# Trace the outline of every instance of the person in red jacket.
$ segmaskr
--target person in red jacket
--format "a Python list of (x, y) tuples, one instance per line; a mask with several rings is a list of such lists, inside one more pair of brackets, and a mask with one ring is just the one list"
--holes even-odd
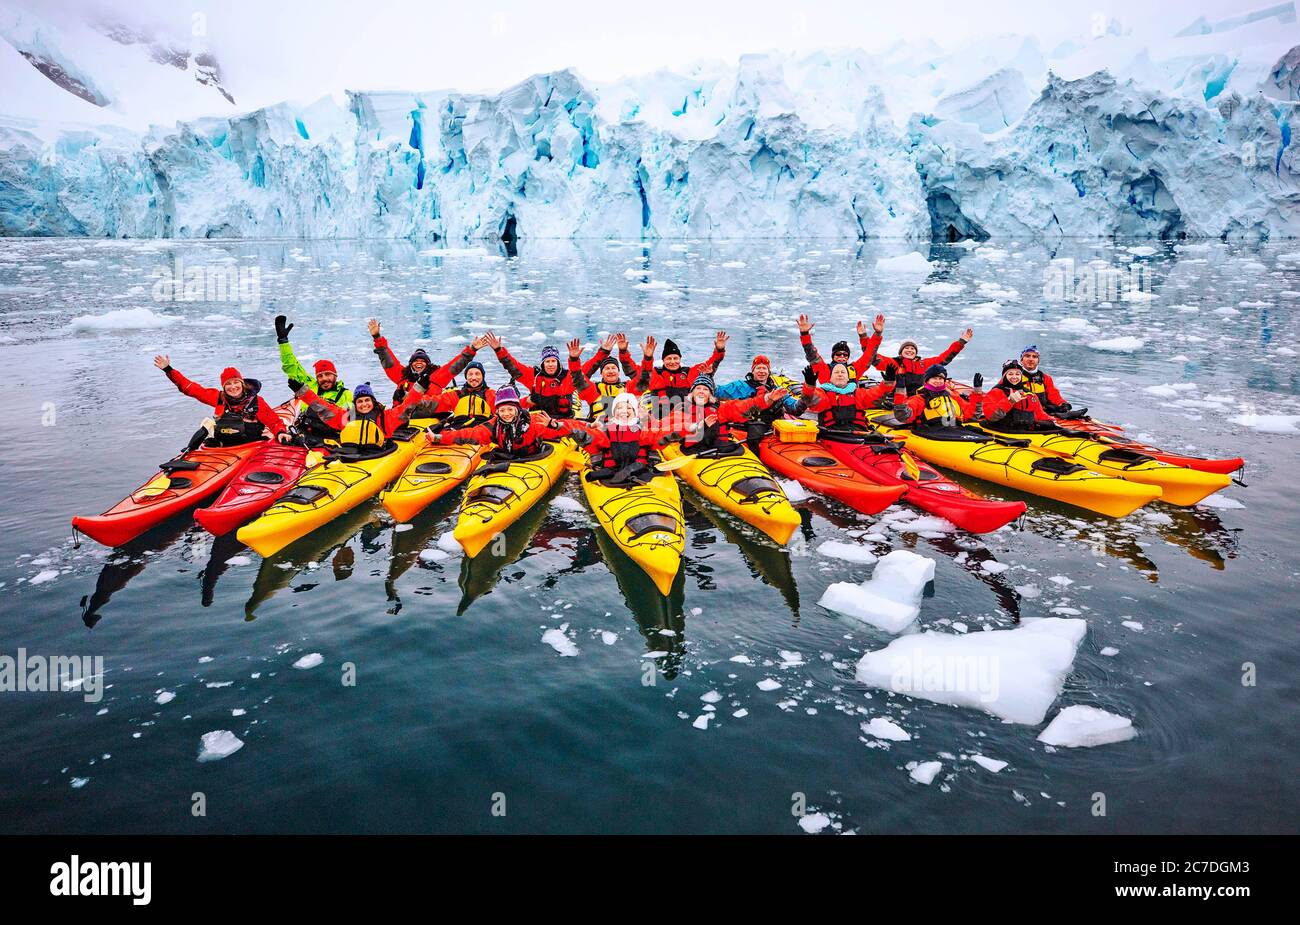
[[(559, 349), (549, 345), (543, 348), (540, 365), (532, 367), (522, 367), (504, 346), (500, 338), (490, 331), (483, 336), (512, 380), (522, 383), (529, 391), (528, 408), (546, 412), (552, 419), (567, 419), (575, 416), (574, 396), (577, 386), (569, 371), (561, 368)], [(570, 345), (570, 352), (579, 342), (575, 340)]]
[[(494, 411), (495, 391), (486, 385), (485, 370), (482, 364), (474, 359), (476, 351), (487, 345), (487, 338), (481, 334), (449, 361), (430, 375), (430, 392), (440, 394), (438, 413), (461, 420), (482, 420), (491, 417)], [(449, 388), (455, 376), (464, 373), (464, 386)]]
[(917, 393), (904, 401), (905, 394), (900, 383), (895, 393), (894, 404), (894, 415), (899, 422), (918, 427), (956, 427), (967, 421), (972, 421), (977, 418), (982, 396), (980, 389), (982, 377), (977, 375), (974, 392), (959, 395), (949, 390), (947, 369), (941, 364), (933, 364), (923, 372), (923, 384)]
[[(646, 391), (651, 373), (636, 366), (631, 366), (631, 378), (625, 384), (620, 375), (620, 361), (607, 354), (602, 358), (599, 353), (584, 365), (581, 360), (581, 345), (576, 339), (569, 343), (568, 373), (574, 384), (578, 397), (588, 405), (587, 420), (597, 420), (604, 414), (612, 399), (624, 393), (637, 397)], [(594, 381), (590, 378), (594, 370), (597, 377)], [(623, 367), (626, 372), (627, 366), (624, 362)]]
[(947, 349), (937, 356), (920, 358), (916, 342), (909, 340), (902, 341), (897, 357), (877, 357), (874, 366), (889, 378), (888, 369), (893, 368), (892, 376), (909, 396), (915, 395), (924, 383), (926, 370), (935, 365), (945, 366), (953, 360), (973, 337), (973, 328), (968, 328)]
[(681, 351), (672, 339), (665, 339), (662, 354), (662, 366), (656, 368), (652, 366), (656, 339), (652, 336), (648, 337), (644, 346), (643, 373), (650, 373), (647, 391), (656, 397), (652, 411), (655, 417), (664, 417), (684, 404), (696, 378), (702, 373), (707, 372), (712, 375), (724, 359), (726, 342), (729, 338), (725, 331), (718, 331), (715, 336), (713, 353), (708, 360), (688, 368), (682, 365)]
[(557, 425), (544, 410), (531, 414), (523, 410), (520, 396), (511, 386), (505, 386), (496, 391), (495, 414), (487, 423), (468, 428), (444, 429), (436, 433), (426, 432), (428, 443), (441, 445), (461, 444), (493, 445), (495, 449), (491, 455), (494, 459), (503, 460), (530, 456), (537, 452), (540, 441), (558, 439), (567, 434), (565, 427)]
[[(876, 359), (885, 323), (884, 314), (877, 314), (873, 322), (870, 336), (865, 322), (858, 321), (856, 328), (862, 353), (858, 359), (850, 362), (850, 348), (846, 341), (837, 342), (832, 348), (831, 363), (839, 362), (848, 365), (851, 380), (855, 380), (865, 375)], [(812, 342), (811, 333), (815, 325), (807, 315), (799, 315), (798, 322), (800, 340), (807, 360), (817, 374), (819, 382), (827, 382), (830, 378), (830, 365), (824, 360)]]
[[(362, 383), (353, 389), (353, 403), (351, 408), (341, 407), (321, 398), (308, 386), (295, 380), (289, 380), (289, 386), (297, 398), (321, 420), (340, 432), (341, 442), (363, 445), (383, 445), (406, 421), (414, 408), (425, 400), (426, 395), (419, 383), (413, 383), (402, 402), (388, 409), (379, 403), (370, 382)], [(348, 430), (349, 425), (359, 422), (364, 426)]]
[(259, 395), (261, 384), (257, 379), (245, 379), (235, 367), (227, 367), (220, 374), (221, 389), (206, 388), (188, 379), (170, 365), (169, 355), (159, 355), (154, 358), (154, 363), (182, 393), (214, 409), (215, 427), (210, 439), (219, 445), (231, 446), (264, 439), (268, 430), (279, 442), (288, 443), (291, 438), (282, 419)]
[(1021, 364), (1016, 360), (1008, 360), (1003, 364), (1001, 381), (989, 390), (981, 403), (985, 427), (1005, 432), (1029, 432), (1056, 429), (1055, 421), (1043, 408), (1039, 399), (1029, 388)]
[(659, 435), (642, 420), (642, 411), (638, 397), (623, 391), (610, 399), (607, 412), (598, 422), (590, 423), (577, 421), (567, 422), (563, 425), (592, 459), (592, 470), (588, 478), (599, 481), (628, 481), (647, 482), (657, 474), (649, 468), (656, 459), (655, 452), (659, 444)]
[(685, 453), (696, 453), (735, 443), (730, 427), (721, 426), (744, 423), (752, 411), (768, 407), (784, 401), (789, 394), (788, 389), (780, 388), (770, 391), (762, 389), (751, 398), (719, 401), (716, 396), (716, 387), (710, 374), (702, 372), (696, 376), (685, 405), (680, 411), (660, 421), (660, 432), (667, 431), (662, 441), (681, 440)]
[(400, 403), (413, 383), (418, 383), (427, 391), (430, 387), (431, 376), (439, 368), (423, 348), (418, 348), (412, 352), (406, 365), (401, 364), (391, 349), (387, 340), (381, 333), (381, 326), (377, 319), (371, 318), (368, 322), (368, 330), (372, 337), (375, 353), (378, 357), (385, 374), (397, 387), (394, 392), (392, 400), (394, 404)]
[(850, 379), (850, 368), (845, 362), (833, 361), (830, 367), (830, 376), (828, 381), (818, 387), (818, 374), (811, 364), (804, 368), (803, 398), (809, 409), (817, 414), (820, 428), (844, 431), (863, 431), (872, 429), (866, 412), (877, 407), (891, 392), (896, 394), (897, 384), (891, 379), (874, 386), (868, 386), (865, 379), (854, 380)]
[(1062, 415), (1072, 410), (1072, 404), (1065, 400), (1055, 385), (1051, 377), (1039, 368), (1040, 357), (1037, 345), (1030, 345), (1023, 349), (1018, 363), (1023, 371), (1026, 388), (1037, 397), (1044, 410), (1050, 415)]

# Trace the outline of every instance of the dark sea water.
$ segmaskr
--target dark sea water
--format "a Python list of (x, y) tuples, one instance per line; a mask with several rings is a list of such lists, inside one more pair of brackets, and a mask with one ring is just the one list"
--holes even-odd
[[(1298, 693), (1297, 577), (1300, 253), (1285, 245), (1157, 245), (1151, 254), (1106, 241), (933, 248), (928, 277), (878, 272), (875, 260), (911, 250), (902, 244), (837, 242), (679, 245), (524, 243), (518, 256), (430, 255), (408, 243), (5, 241), (0, 241), (0, 360), (4, 381), (0, 498), (0, 652), (103, 657), (103, 701), (87, 703), (79, 691), (0, 694), (0, 830), (8, 832), (801, 832), (792, 806), (828, 815), (827, 832), (1285, 832), (1297, 830)], [(1075, 402), (1172, 450), (1249, 458), (1245, 481), (1195, 509), (1155, 504), (1117, 522), (1033, 497), (1023, 526), (986, 536), (912, 531), (898, 517), (878, 524), (824, 498), (799, 502), (805, 527), (786, 551), (688, 495), (686, 568), (668, 602), (599, 533), (573, 478), (508, 534), (508, 556), (487, 563), (431, 553), (455, 522), (455, 494), (399, 530), (377, 503), (366, 504), (267, 561), (230, 539), (216, 542), (181, 516), (117, 553), (71, 539), (70, 517), (107, 509), (177, 450), (205, 414), (151, 366), (155, 352), (205, 384), (231, 363), (286, 398), (270, 319), (288, 313), (301, 358), (333, 357), (347, 382), (384, 382), (363, 324), (373, 314), (403, 356), (418, 344), (441, 358), (489, 326), (523, 359), (574, 335), (591, 345), (604, 330), (672, 337), (700, 360), (718, 327), (733, 335), (719, 381), (740, 377), (757, 351), (794, 376), (802, 366), (793, 317), (812, 313), (823, 352), (878, 310), (887, 314), (886, 344), (911, 336), (936, 353), (970, 323), (977, 334), (951, 371), (989, 376), (1031, 342)], [(864, 529), (886, 535), (872, 550), (911, 549), (937, 562), (920, 629), (1010, 627), (1017, 617), (1076, 615), (1089, 625), (1057, 705), (1091, 704), (1132, 719), (1139, 735), (1121, 744), (1050, 751), (1035, 738), (1042, 728), (1006, 723), (982, 712), (873, 691), (853, 679), (856, 659), (893, 637), (817, 605), (830, 582), (866, 580), (873, 568), (819, 553), (825, 540), (858, 541)], [(256, 289), (233, 301), (156, 301), (157, 273), (177, 267), (256, 270)], [(1089, 290), (1090, 260), (1146, 287), (1137, 299), (1098, 302)], [(200, 738), (224, 729), (244, 743), (229, 758), (199, 763)], [(909, 742), (879, 743), (859, 726), (885, 715), (912, 734)], [(1073, 259), (1066, 301), (1044, 297), (1052, 260)], [(541, 637), (562, 625), (579, 654), (563, 658)], [(126, 328), (90, 327), (74, 319), (125, 310)], [(909, 762), (943, 762), (929, 787), (909, 779)], [(973, 753), (1009, 763), (996, 774), (968, 760)], [(1018, 497), (1012, 491), (966, 482), (991, 497)], [(696, 729), (710, 700), (718, 717)], [(492, 383), (505, 376), (486, 355)]]

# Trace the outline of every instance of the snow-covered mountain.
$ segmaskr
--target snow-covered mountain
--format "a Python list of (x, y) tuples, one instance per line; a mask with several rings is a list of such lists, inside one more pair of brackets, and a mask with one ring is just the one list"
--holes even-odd
[[(1300, 165), (1290, 138), (1300, 94), (1300, 38), (1292, 2), (1220, 22), (1195, 20), (1160, 42), (1140, 41), (1112, 20), (1091, 39), (1044, 46), (1032, 36), (984, 37), (947, 51), (927, 42), (791, 57), (749, 54), (733, 65), (703, 64), (683, 74), (664, 72), (598, 85), (569, 70), (535, 76), (499, 93), (368, 92), (236, 113), (214, 58), (124, 26), (89, 26), (75, 38), (28, 18), (0, 22), (0, 233), (13, 235), (421, 237), (458, 241), (502, 237), (733, 238), (786, 236), (954, 238), (997, 236), (1291, 237), (1300, 234)], [(86, 58), (66, 48), (96, 49)]]

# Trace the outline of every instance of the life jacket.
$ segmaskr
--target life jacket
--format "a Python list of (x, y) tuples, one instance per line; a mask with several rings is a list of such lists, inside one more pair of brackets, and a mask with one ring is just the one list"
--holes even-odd
[(843, 393), (823, 387), (823, 392), (831, 403), (819, 411), (819, 422), (822, 427), (842, 429), (860, 429), (867, 427), (867, 422), (862, 412), (857, 406), (855, 391), (851, 390)]
[(476, 389), (465, 388), (457, 391), (458, 399), (451, 414), (456, 417), (471, 418), (475, 417), (486, 418), (493, 416), (493, 410), (486, 398), (487, 386), (483, 385)]
[(923, 423), (930, 426), (940, 426), (951, 427), (960, 425), (962, 421), (962, 414), (960, 406), (954, 397), (946, 391), (931, 393), (927, 390), (921, 394), (926, 395), (926, 400), (923, 413)]
[[(321, 447), (326, 440), (335, 441), (339, 431), (323, 420), (303, 402), (299, 402), (300, 412), (294, 425), (310, 447)], [(314, 390), (319, 397), (338, 406), (348, 388), (339, 380), (331, 390), (319, 391), (319, 384)]]
[[(997, 421), (985, 421), (985, 426), (998, 430), (1023, 432), (1035, 430), (1037, 425), (1033, 410), (1039, 400), (1031, 394), (1027, 394), (1020, 402), (1014, 404), (1005, 416)], [(1005, 397), (1017, 389), (1032, 393), (1027, 383), (1023, 382), (1018, 386), (1012, 386), (1004, 378), (993, 388), (1001, 391)]]
[(591, 404), (589, 417), (594, 419), (603, 415), (610, 400), (625, 391), (625, 385), (621, 382), (610, 384), (601, 381), (593, 383), (600, 397)]
[(1038, 397), (1040, 402), (1046, 403), (1046, 393), (1045, 374), (1040, 367), (1033, 372), (1023, 371), (1024, 380), (1021, 389), (1030, 392)]
[(677, 371), (670, 371), (661, 366), (655, 370), (665, 384), (659, 389), (655, 391), (657, 395), (667, 398), (683, 399), (690, 393), (690, 369), (682, 365)]
[(639, 427), (609, 423), (605, 429), (605, 434), (610, 442), (610, 449), (602, 455), (602, 464), (603, 468), (616, 470), (633, 463), (649, 464), (648, 450), (641, 440), (643, 432)]
[(547, 412), (550, 416), (558, 418), (572, 418), (574, 413), (573, 402), (573, 388), (566, 371), (560, 371), (555, 377), (544, 373), (540, 367), (534, 367), (534, 383), (529, 393), (530, 402), (533, 408)]
[(211, 442), (221, 446), (233, 446), (265, 439), (265, 426), (258, 417), (262, 402), (259, 397), (260, 381), (245, 378), (245, 396), (233, 404), (223, 391), (214, 412), (215, 425)]
[(702, 427), (692, 439), (688, 439), (684, 445), (689, 453), (693, 449), (701, 450), (716, 446), (721, 441), (723, 424), (720, 420), (716, 422), (711, 426), (704, 425), (704, 419), (710, 414), (717, 415), (719, 408), (719, 404), (716, 400), (703, 406), (689, 404), (686, 419), (691, 425), (698, 424)]
[[(919, 356), (913, 359), (906, 359), (899, 355), (891, 360), (896, 366), (898, 387), (904, 390), (909, 397), (916, 394), (920, 390), (924, 383), (923, 375), (926, 367)], [(850, 366), (850, 375), (852, 376), (854, 370)]]
[(367, 418), (351, 421), (337, 434), (337, 443), (360, 446), (382, 446), (387, 439), (379, 420)]

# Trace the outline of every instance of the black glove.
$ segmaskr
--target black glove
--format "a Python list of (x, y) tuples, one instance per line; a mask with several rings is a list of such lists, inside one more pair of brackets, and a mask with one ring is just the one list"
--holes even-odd
[(1054, 413), (1066, 413), (1072, 410), (1072, 405), (1068, 402), (1063, 402), (1056, 406)]
[(299, 390), (303, 387), (303, 383), (295, 379), (290, 378), (287, 383), (292, 393), (296, 395)]
[(569, 435), (577, 446), (586, 446), (590, 444), (593, 438), (590, 432), (582, 428), (575, 428), (569, 432)]
[(812, 365), (806, 365), (803, 369), (803, 380), (806, 385), (811, 386), (815, 386), (817, 383), (817, 377)]
[(973, 387), (978, 390), (982, 388), (984, 381), (982, 373), (975, 373), (973, 380)]
[(280, 344), (288, 343), (289, 335), (294, 325), (288, 322), (287, 316), (283, 315), (277, 315), (275, 319), (275, 325), (277, 340)]

